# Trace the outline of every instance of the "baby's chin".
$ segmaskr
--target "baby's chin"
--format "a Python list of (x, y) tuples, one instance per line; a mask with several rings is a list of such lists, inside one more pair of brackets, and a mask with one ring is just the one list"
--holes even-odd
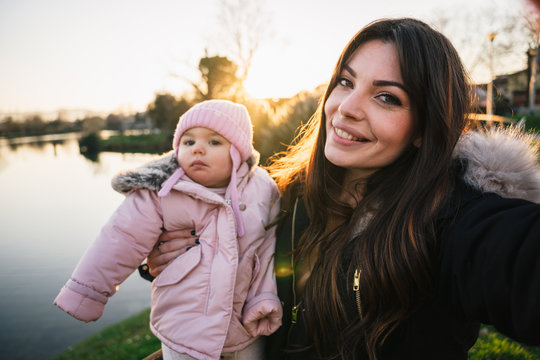
[(221, 179), (210, 176), (206, 173), (201, 171), (197, 172), (187, 173), (185, 174), (193, 181), (199, 184), (208, 188), (223, 188), (227, 187), (230, 181), (230, 177), (225, 179)]

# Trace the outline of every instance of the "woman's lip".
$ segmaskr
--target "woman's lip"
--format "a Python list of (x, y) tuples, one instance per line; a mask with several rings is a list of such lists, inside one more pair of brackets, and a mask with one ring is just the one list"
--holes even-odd
[(334, 126), (334, 130), (337, 135), (342, 138), (348, 140), (354, 141), (358, 141), (359, 139), (351, 134), (339, 128), (335, 127)]
[(339, 124), (339, 120), (337, 123), (334, 119), (331, 124), (334, 131), (334, 132), (339, 131), (340, 131), (344, 132), (353, 137), (353, 139), (348, 139), (344, 138), (345, 140), (358, 141), (362, 142), (365, 141), (369, 141), (363, 134), (358, 132), (354, 129), (347, 126), (343, 124)]
[(332, 135), (334, 139), (340, 143), (348, 145), (353, 144), (364, 144), (370, 142), (369, 140), (362, 135), (357, 133), (352, 133), (343, 128), (332, 125)]

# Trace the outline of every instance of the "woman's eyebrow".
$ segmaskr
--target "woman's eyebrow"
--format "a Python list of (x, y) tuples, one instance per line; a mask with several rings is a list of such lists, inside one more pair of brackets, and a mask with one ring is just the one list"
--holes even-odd
[[(387, 80), (376, 80), (372, 82), (373, 86), (394, 86), (399, 88), (406, 92), (407, 92), (404, 85), (398, 82)], [(349, 65), (345, 64), (343, 70), (348, 72), (352, 75), (351, 76), (355, 77), (358, 75), (357, 74)]]
[(356, 77), (357, 74), (356, 73), (349, 65), (345, 64), (344, 66), (344, 70), (348, 72), (354, 77)]
[(403, 84), (402, 84), (398, 82), (386, 80), (374, 80), (372, 84), (374, 85), (372, 86), (392, 86), (397, 87), (401, 89), (405, 92), (407, 92), (407, 91)]

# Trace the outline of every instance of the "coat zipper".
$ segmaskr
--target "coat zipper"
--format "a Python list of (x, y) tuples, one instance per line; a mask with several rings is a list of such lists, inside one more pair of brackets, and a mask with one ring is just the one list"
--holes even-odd
[(357, 309), (361, 320), (363, 317), (362, 305), (360, 293), (360, 278), (362, 270), (357, 268), (355, 271), (353, 281), (353, 291), (355, 295)]
[[(296, 295), (294, 263), (294, 251), (295, 227), (296, 213), (298, 201), (298, 197), (297, 197), (294, 205), (292, 219), (291, 244), (291, 268), (293, 269), (292, 276), (292, 280), (293, 306), (291, 312), (291, 323), (296, 325), (298, 312), (301, 306), (301, 302), (296, 303)], [(360, 279), (362, 270), (357, 268), (354, 273), (353, 282), (353, 290), (355, 297), (358, 313), (361, 319), (363, 318), (363, 314), (361, 298), (360, 293)]]
[(296, 325), (297, 320), (297, 316), (299, 308), (300, 308), (301, 302), (297, 303), (296, 294), (295, 279), (294, 256), (295, 244), (294, 246), (295, 236), (295, 224), (297, 207), (298, 201), (298, 197), (296, 197), (294, 206), (293, 211), (292, 220), (291, 243), (291, 258), (292, 280), (293, 306), (291, 315), (291, 323)]

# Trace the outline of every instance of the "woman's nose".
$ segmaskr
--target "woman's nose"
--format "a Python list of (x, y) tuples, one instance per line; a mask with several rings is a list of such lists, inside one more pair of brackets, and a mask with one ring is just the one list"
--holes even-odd
[(353, 120), (360, 120), (364, 119), (366, 115), (365, 110), (365, 105), (363, 101), (361, 96), (356, 92), (354, 92), (343, 98), (338, 108), (338, 112), (343, 118), (347, 118)]

